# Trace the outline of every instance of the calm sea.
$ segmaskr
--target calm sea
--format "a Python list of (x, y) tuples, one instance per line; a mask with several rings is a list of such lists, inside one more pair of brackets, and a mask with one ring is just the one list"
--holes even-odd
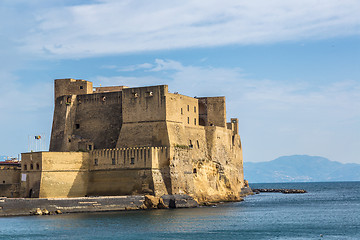
[(338, 182), (336, 183), (292, 183), (270, 184), (252, 184), (252, 188), (289, 188), (306, 189), (308, 194), (298, 194), (265, 193), (247, 197), (244, 202), (220, 204), (216, 207), (205, 207), (193, 209), (158, 210), (109, 213), (71, 214), (51, 216), (11, 217), (0, 219), (0, 239), (193, 239), (311, 239), (360, 239), (360, 182)]

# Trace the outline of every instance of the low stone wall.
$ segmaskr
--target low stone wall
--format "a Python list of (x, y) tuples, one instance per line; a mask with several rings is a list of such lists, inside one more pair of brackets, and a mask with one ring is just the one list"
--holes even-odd
[(143, 196), (120, 196), (116, 197), (91, 197), (69, 198), (46, 198), (42, 199), (28, 198), (0, 198), (0, 216), (8, 216), (31, 215), (35, 213), (37, 209), (46, 210), (51, 214), (56, 212), (61, 213), (90, 212), (107, 211), (114, 211), (138, 209), (142, 208), (145, 197)]
[[(18, 216), (33, 215), (50, 214), (69, 213), (90, 212), (115, 211), (149, 209), (162, 208), (186, 208), (199, 206), (197, 202), (194, 199), (187, 195), (165, 195), (161, 198), (157, 198), (152, 196), (134, 195), (130, 196), (120, 196), (98, 197), (59, 198), (0, 198), (0, 216)], [(155, 202), (154, 204), (149, 204), (149, 200)]]

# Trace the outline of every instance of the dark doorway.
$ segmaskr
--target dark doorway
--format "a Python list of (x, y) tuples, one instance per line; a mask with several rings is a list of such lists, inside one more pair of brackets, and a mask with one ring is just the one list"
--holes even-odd
[(28, 197), (31, 198), (32, 196), (32, 194), (33, 190), (31, 189), (30, 188), (29, 195)]

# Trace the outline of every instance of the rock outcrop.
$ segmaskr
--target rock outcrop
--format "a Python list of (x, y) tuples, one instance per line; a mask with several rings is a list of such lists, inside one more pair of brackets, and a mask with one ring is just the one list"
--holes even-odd
[(254, 192), (257, 194), (261, 192), (276, 193), (293, 194), (298, 194), (307, 193), (307, 191), (303, 189), (253, 189), (253, 193)]

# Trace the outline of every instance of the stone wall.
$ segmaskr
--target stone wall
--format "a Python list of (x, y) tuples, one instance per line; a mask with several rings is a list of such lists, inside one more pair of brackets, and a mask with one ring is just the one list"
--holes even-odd
[(65, 95), (56, 99), (55, 104), (53, 123), (50, 146), (50, 151), (76, 151), (80, 150), (85, 151), (94, 149), (115, 148), (120, 132), (122, 121), (122, 97), (121, 92), (110, 92), (108, 93), (100, 93), (84, 95)]
[(1, 165), (0, 168), (0, 196), (5, 197), (18, 197), (19, 195), (20, 184), (19, 183), (21, 169), (17, 166), (7, 165)]
[(123, 120), (122, 126), (116, 148), (128, 147), (157, 146), (169, 146), (168, 137), (165, 120), (166, 120), (166, 108), (165, 95), (168, 90), (166, 85), (157, 86), (123, 89), (122, 93), (123, 99), (122, 97)]
[[(72, 197), (85, 196), (87, 193), (87, 188), (89, 177), (89, 153), (79, 152), (38, 152), (34, 153), (23, 153), (22, 156), (21, 197), (37, 197), (41, 198), (54, 197)], [(28, 168), (33, 164), (34, 168)]]
[(225, 97), (200, 97), (202, 98), (198, 98), (199, 102), (199, 107), (200, 121), (201, 125), (208, 126), (213, 126), (226, 127), (226, 112)]
[(161, 177), (160, 184), (153, 179), (154, 172), (158, 172), (162, 165), (166, 165), (166, 160), (168, 159), (169, 151), (167, 147), (140, 147), (138, 148), (125, 148), (117, 149), (95, 150), (90, 153), (90, 174), (88, 195), (127, 195), (145, 193), (156, 194), (168, 194)]
[(69, 78), (70, 79), (56, 79), (54, 83), (55, 99), (55, 101), (58, 97), (66, 95), (90, 94), (93, 93), (93, 83), (85, 80), (77, 80)]

